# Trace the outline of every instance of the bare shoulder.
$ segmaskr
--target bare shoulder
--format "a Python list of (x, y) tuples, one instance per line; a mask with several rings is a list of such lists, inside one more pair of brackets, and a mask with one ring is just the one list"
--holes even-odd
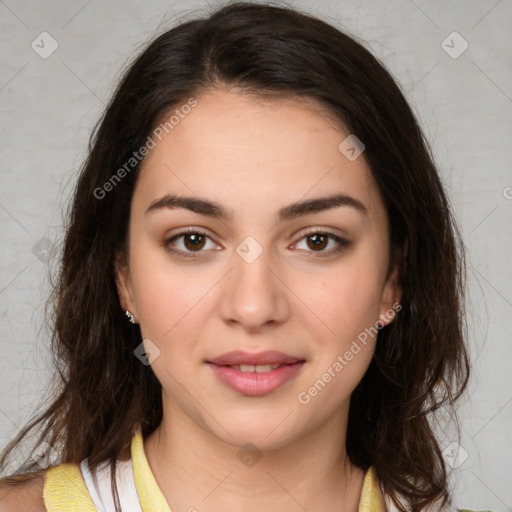
[(12, 484), (0, 483), (0, 512), (46, 512), (43, 495), (44, 481), (44, 476), (40, 475), (23, 482)]

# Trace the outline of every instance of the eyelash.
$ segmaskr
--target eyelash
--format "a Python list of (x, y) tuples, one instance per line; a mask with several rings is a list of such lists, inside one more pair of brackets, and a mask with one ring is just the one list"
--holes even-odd
[[(310, 229), (299, 239), (297, 243), (313, 235), (318, 234), (327, 236), (330, 239), (335, 241), (338, 245), (338, 247), (329, 251), (318, 251), (318, 256), (315, 257), (326, 257), (333, 254), (337, 254), (350, 245), (350, 242), (332, 233), (316, 229)], [(206, 233), (198, 229), (190, 228), (186, 230), (174, 235), (170, 238), (165, 240), (164, 244), (168, 251), (185, 258), (197, 258), (200, 253), (205, 251), (184, 251), (169, 247), (170, 243), (188, 234), (197, 234), (211, 239), (211, 237)], [(306, 251), (315, 254), (317, 251)]]

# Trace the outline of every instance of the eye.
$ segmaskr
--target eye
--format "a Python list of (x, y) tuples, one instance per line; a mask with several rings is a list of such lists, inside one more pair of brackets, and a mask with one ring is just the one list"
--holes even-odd
[[(192, 227), (165, 240), (164, 244), (168, 251), (183, 257), (190, 258), (199, 257), (195, 253), (201, 253), (208, 249), (218, 250), (222, 248), (214, 242), (208, 234)], [(308, 252), (319, 253), (318, 256), (328, 256), (339, 252), (344, 248), (350, 245), (350, 242), (333, 233), (311, 229), (292, 247), (305, 250)], [(210, 241), (210, 247), (207, 246)], [(330, 247), (327, 251), (325, 249)], [(300, 247), (302, 243), (303, 247)]]
[[(179, 233), (166, 240), (164, 243), (167, 249), (171, 252), (176, 253), (184, 257), (197, 257), (191, 253), (197, 253), (204, 252), (203, 249), (216, 249), (220, 247), (216, 244), (215, 244), (208, 234), (199, 230), (192, 228)], [(212, 246), (207, 247), (209, 240)], [(178, 242), (181, 238), (182, 239), (178, 244)]]
[[(307, 252), (313, 252), (320, 253), (320, 255), (328, 255), (340, 252), (344, 248), (350, 245), (350, 242), (332, 233), (314, 229), (307, 232), (294, 247), (301, 249), (305, 247)], [(332, 247), (328, 250), (324, 250), (330, 245)], [(303, 247), (299, 247), (302, 243)]]

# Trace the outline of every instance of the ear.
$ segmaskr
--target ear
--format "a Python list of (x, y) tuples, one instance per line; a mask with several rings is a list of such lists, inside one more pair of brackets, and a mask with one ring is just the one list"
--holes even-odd
[(402, 260), (405, 255), (405, 252), (399, 252), (399, 258), (395, 258), (395, 263), (393, 269), (389, 274), (386, 282), (383, 288), (381, 299), (380, 312), (378, 323), (383, 327), (391, 323), (398, 311), (402, 309), (400, 302), (402, 295), (402, 289), (400, 283), (400, 268), (402, 268)]
[(114, 269), (116, 286), (121, 307), (124, 311), (128, 310), (134, 315), (136, 322), (138, 317), (137, 311), (133, 295), (133, 288), (129, 266), (126, 260), (126, 258), (119, 253), (116, 254)]

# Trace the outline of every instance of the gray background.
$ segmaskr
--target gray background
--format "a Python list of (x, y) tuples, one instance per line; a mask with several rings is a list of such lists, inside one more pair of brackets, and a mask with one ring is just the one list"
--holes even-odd
[[(512, 318), (511, 227), (512, 223), (512, 57), (510, 35), (512, 4), (511, 0), (459, 1), (344, 1), (290, 2), (362, 39), (394, 74), (414, 109), (433, 148), (468, 249), (469, 271), (468, 315), (473, 378), (459, 410), (462, 434), (458, 456), (452, 450), (453, 434), (447, 434), (441, 442), (453, 471), (455, 506), (504, 512), (512, 510), (512, 378), (510, 373)], [(71, 193), (89, 136), (126, 62), (155, 34), (197, 14), (210, 12), (220, 2), (145, 1), (28, 1), (0, 0), (1, 75), (0, 80), (1, 119), (0, 124), (0, 323), (2, 356), (0, 360), (0, 445), (4, 445), (40, 405), (50, 373), (48, 334), (43, 324), (44, 304), (49, 288), (47, 255), (53, 244), (57, 250), (62, 239), (63, 208)], [(59, 46), (49, 57), (52, 42), (47, 31)]]

